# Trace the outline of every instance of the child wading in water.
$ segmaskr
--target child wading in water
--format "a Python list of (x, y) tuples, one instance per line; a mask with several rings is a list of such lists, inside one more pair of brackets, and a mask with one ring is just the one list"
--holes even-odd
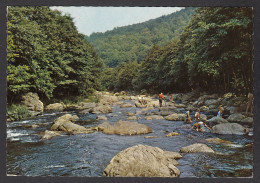
[(195, 121), (199, 120), (200, 118), (200, 110), (199, 108), (195, 114)]
[(189, 123), (191, 123), (190, 111), (188, 110), (186, 113), (186, 117), (184, 121), (184, 123), (186, 123), (188, 119)]
[(196, 127), (196, 131), (204, 132), (202, 129), (203, 125), (204, 126), (208, 129), (211, 130), (211, 128), (206, 125), (206, 120), (203, 120), (203, 122), (201, 121), (197, 123), (196, 123), (192, 126), (192, 130), (195, 126)]
[(219, 106), (219, 110), (217, 116), (217, 117), (221, 117), (221, 119), (224, 111), (224, 108), (221, 106)]

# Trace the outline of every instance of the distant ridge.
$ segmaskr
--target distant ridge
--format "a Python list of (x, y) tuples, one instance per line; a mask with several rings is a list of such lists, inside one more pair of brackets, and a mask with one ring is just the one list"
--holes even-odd
[(184, 28), (188, 23), (195, 11), (195, 8), (191, 7), (188, 7), (172, 14), (149, 20), (145, 22), (126, 26), (116, 28), (110, 31), (103, 33), (94, 33), (89, 36), (86, 36), (86, 38), (94, 47), (97, 51), (104, 62), (108, 67), (115, 67), (119, 64), (123, 62), (131, 62), (136, 60), (140, 63), (145, 57), (154, 44), (163, 45), (170, 41), (173, 41), (174, 39), (178, 39)]

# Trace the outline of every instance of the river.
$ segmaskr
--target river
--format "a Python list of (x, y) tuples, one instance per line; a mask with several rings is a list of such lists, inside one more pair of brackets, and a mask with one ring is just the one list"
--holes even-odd
[[(98, 177), (102, 176), (103, 171), (115, 155), (126, 148), (139, 144), (155, 146), (168, 151), (174, 151), (179, 152), (180, 148), (189, 145), (196, 143), (205, 143), (214, 150), (217, 154), (199, 153), (183, 154), (182, 158), (178, 160), (179, 164), (177, 167), (181, 173), (180, 177), (251, 177), (253, 166), (253, 151), (252, 146), (244, 146), (253, 142), (253, 136), (225, 135), (219, 135), (208, 133), (201, 133), (191, 129), (181, 121), (153, 120), (144, 120), (145, 115), (137, 115), (137, 121), (152, 128), (153, 132), (149, 134), (132, 136), (107, 135), (100, 132), (95, 132), (90, 134), (68, 135), (57, 136), (49, 140), (41, 140), (40, 133), (49, 130), (54, 120), (59, 117), (67, 113), (78, 115), (79, 119), (76, 123), (87, 128), (99, 125), (104, 121), (96, 121), (97, 114), (80, 114), (76, 111), (65, 111), (67, 112), (45, 113), (30, 120), (16, 121), (7, 123), (7, 174), (12, 174), (26, 176), (75, 176)], [(110, 123), (114, 123), (121, 119), (125, 120), (128, 116), (124, 113), (140, 111), (142, 108), (121, 108), (118, 106), (113, 106), (113, 113), (105, 114)], [(233, 145), (215, 144), (210, 144), (205, 142), (205, 138), (217, 137), (233, 142)], [(172, 131), (180, 133), (180, 136), (166, 137), (165, 135)], [(146, 139), (145, 136), (157, 136), (160, 138), (154, 138)], [(40, 126), (32, 129), (30, 126), (36, 124)], [(134, 104), (133, 101), (123, 101)], [(154, 112), (159, 111), (155, 107)]]

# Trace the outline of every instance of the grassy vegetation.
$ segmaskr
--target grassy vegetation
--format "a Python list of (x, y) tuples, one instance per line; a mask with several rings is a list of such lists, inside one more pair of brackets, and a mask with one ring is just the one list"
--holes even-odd
[(7, 117), (12, 121), (20, 120), (25, 119), (31, 117), (31, 115), (27, 107), (23, 105), (19, 105), (13, 104), (9, 107), (7, 107)]

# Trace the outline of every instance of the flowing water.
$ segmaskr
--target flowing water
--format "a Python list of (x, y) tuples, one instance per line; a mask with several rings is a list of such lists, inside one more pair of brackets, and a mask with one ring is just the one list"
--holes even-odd
[[(149, 134), (133, 136), (105, 135), (101, 132), (95, 132), (90, 134), (68, 135), (57, 136), (49, 140), (41, 140), (40, 133), (49, 130), (54, 120), (59, 117), (67, 113), (78, 115), (80, 119), (77, 124), (85, 126), (87, 128), (99, 125), (104, 121), (96, 121), (97, 114), (79, 114), (75, 111), (68, 112), (44, 113), (34, 119), (21, 121), (7, 122), (7, 174), (13, 174), (27, 176), (86, 176), (91, 177), (102, 176), (103, 171), (115, 155), (126, 148), (140, 144), (158, 147), (164, 150), (179, 152), (180, 148), (195, 143), (205, 143), (218, 153), (214, 154), (210, 153), (193, 153), (183, 154), (182, 158), (178, 160), (179, 164), (177, 167), (181, 173), (180, 177), (251, 177), (253, 166), (253, 151), (252, 146), (245, 145), (253, 142), (253, 138), (249, 136), (227, 135), (219, 135), (208, 133), (201, 133), (190, 129), (190, 125), (186, 125), (181, 121), (153, 120), (144, 120), (145, 115), (137, 115), (137, 121), (152, 128), (153, 132)], [(121, 119), (125, 120), (128, 116), (124, 113), (141, 111), (141, 108), (121, 108), (118, 106), (113, 106), (113, 113), (105, 114), (110, 123), (114, 123)], [(205, 142), (205, 138), (211, 138), (216, 137), (233, 142), (233, 145), (215, 144), (210, 144)], [(165, 135), (172, 131), (181, 133), (181, 136), (166, 137)], [(145, 136), (159, 136), (155, 138), (146, 139)], [(39, 125), (35, 128), (31, 128), (31, 125)], [(155, 107), (154, 112), (159, 111)], [(124, 101), (130, 103), (134, 101)]]

